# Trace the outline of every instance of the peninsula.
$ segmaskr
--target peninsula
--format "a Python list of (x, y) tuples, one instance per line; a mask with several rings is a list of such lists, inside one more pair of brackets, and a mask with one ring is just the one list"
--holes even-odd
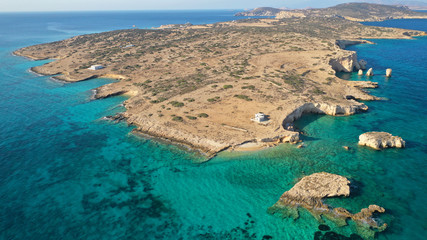
[[(119, 81), (96, 88), (94, 98), (103, 98), (126, 93), (129, 97), (125, 102), (126, 111), (119, 116), (136, 127), (135, 132), (170, 140), (202, 151), (210, 156), (225, 149), (240, 149), (259, 148), (271, 146), (283, 142), (297, 142), (299, 138), (298, 132), (293, 131), (292, 122), (307, 112), (334, 115), (349, 115), (368, 110), (368, 106), (356, 100), (377, 100), (362, 89), (377, 86), (374, 82), (345, 81), (334, 76), (337, 71), (349, 72), (364, 68), (364, 62), (359, 60), (355, 52), (342, 49), (350, 44), (367, 43), (369, 38), (408, 38), (425, 35), (425, 32), (400, 29), (365, 26), (353, 20), (336, 15), (313, 14), (302, 18), (296, 17), (269, 19), (251, 19), (203, 25), (182, 24), (177, 26), (171, 25), (155, 30), (136, 29), (122, 30), (78, 36), (66, 40), (26, 47), (15, 51), (15, 54), (36, 60), (45, 59), (55, 59), (55, 61), (33, 68), (34, 72), (53, 76), (58, 79), (70, 82), (81, 81), (99, 77), (115, 78)], [(253, 121), (254, 115), (263, 112), (266, 121), (261, 122)], [(375, 12), (361, 8), (360, 12), (375, 20)], [(389, 10), (390, 17), (399, 13)]]
[(296, 17), (298, 18), (311, 17), (334, 16), (343, 18), (349, 20), (361, 22), (368, 21), (380, 21), (394, 19), (427, 19), (427, 12), (420, 12), (412, 11), (408, 6), (385, 5), (379, 4), (363, 3), (357, 2), (359, 3), (345, 3), (337, 5), (333, 7), (323, 8), (297, 9), (293, 10), (288, 9), (268, 8), (258, 8), (248, 11), (236, 13), (236, 16), (274, 16), (278, 18), (289, 18)]

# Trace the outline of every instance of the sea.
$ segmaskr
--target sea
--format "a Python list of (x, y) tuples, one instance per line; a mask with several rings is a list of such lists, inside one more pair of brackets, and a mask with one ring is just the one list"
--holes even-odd
[[(387, 230), (376, 235), (376, 239), (425, 239), (427, 228), (427, 37), (419, 37), (407, 40), (373, 39), (374, 44), (355, 45), (347, 49), (357, 51), (359, 59), (365, 59), (376, 75), (369, 78), (352, 73), (338, 75), (343, 79), (379, 82), (379, 88), (368, 92), (385, 100), (365, 102), (370, 108), (366, 113), (343, 117), (319, 115), (304, 115), (295, 125), (305, 133), (303, 137), (306, 147), (298, 150), (295, 145), (286, 144), (256, 152), (231, 153), (225, 152), (207, 162), (202, 161), (199, 155), (187, 149), (154, 139), (140, 137), (131, 133), (132, 126), (104, 120), (103, 117), (125, 111), (122, 103), (127, 98), (119, 96), (98, 100), (92, 100), (92, 89), (114, 81), (110, 79), (97, 79), (74, 83), (66, 83), (32, 73), (28, 70), (51, 60), (35, 61), (12, 55), (13, 51), (26, 46), (65, 39), (77, 35), (120, 29), (157, 27), (163, 24), (186, 23), (200, 24), (234, 20), (234, 10), (185, 11), (68, 12), (0, 13), (0, 239), (285, 239), (359, 239), (353, 225), (338, 227), (327, 220), (323, 223), (332, 229), (328, 232), (319, 232), (319, 222), (303, 210), (297, 220), (269, 214), (267, 210), (303, 176), (322, 171), (341, 175), (350, 179), (355, 187), (350, 197), (327, 199), (326, 203), (336, 207), (344, 207), (354, 213), (373, 204), (384, 207), (387, 211), (377, 219), (388, 224)], [(406, 142), (406, 148), (377, 151), (357, 145), (359, 135), (369, 131), (385, 131), (402, 137)], [(427, 31), (427, 20), (390, 20), (392, 21), (364, 23), (370, 25), (407, 28)], [(384, 77), (386, 68), (393, 68), (393, 77)], [(350, 146), (350, 151), (345, 150), (342, 146)]]

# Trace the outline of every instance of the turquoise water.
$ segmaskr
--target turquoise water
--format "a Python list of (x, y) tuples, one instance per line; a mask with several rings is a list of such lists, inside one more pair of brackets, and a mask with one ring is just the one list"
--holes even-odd
[[(426, 101), (427, 69), (427, 38), (412, 40), (374, 40), (377, 45), (360, 45), (350, 48), (358, 51), (359, 57), (366, 59), (377, 75), (370, 79), (379, 82), (381, 88), (371, 91), (374, 95), (386, 97), (388, 101), (367, 102), (370, 112), (349, 117), (305, 116), (295, 124), (307, 134), (303, 137), (307, 147), (302, 149), (287, 145), (253, 153), (223, 153), (209, 162), (200, 163), (197, 155), (180, 148), (129, 134), (132, 129), (123, 123), (115, 124), (100, 118), (125, 110), (120, 104), (126, 98), (118, 97), (92, 101), (90, 90), (113, 80), (103, 79), (67, 84), (26, 72), (30, 67), (45, 63), (31, 61), (10, 55), (12, 51), (22, 46), (62, 39), (76, 34), (122, 28), (134, 24), (149, 27), (166, 23), (203, 22), (204, 16), (210, 16), (210, 22), (235, 19), (230, 11), (193, 11), (194, 18), (189, 18), (187, 12), (157, 12), (154, 21), (152, 14), (112, 12), (99, 14), (90, 13), (91, 21), (87, 21), (88, 13), (48, 14), (0, 14), (0, 179), (0, 239), (261, 239), (267, 235), (277, 239), (313, 239), (319, 224), (305, 212), (297, 221), (267, 214), (267, 208), (274, 204), (283, 192), (291, 188), (300, 177), (316, 172), (325, 171), (343, 175), (352, 179), (359, 188), (353, 197), (327, 200), (332, 205), (345, 207), (354, 212), (371, 204), (383, 205), (388, 212), (380, 217), (390, 225), (389, 229), (379, 235), (377, 239), (423, 239), (427, 226), (427, 210), (424, 203), (426, 198), (427, 112), (423, 105)], [(388, 131), (407, 140), (407, 148), (376, 151), (357, 146), (358, 134), (374, 130)], [(338, 229), (333, 224), (326, 222), (336, 232), (348, 236), (353, 232), (352, 226)], [(388, 67), (393, 68), (393, 78), (387, 79), (382, 75)], [(427, 31), (427, 21), (419, 21), (415, 26)], [(358, 80), (358, 76), (351, 74), (343, 77)], [(350, 152), (343, 149), (344, 145), (350, 146)]]

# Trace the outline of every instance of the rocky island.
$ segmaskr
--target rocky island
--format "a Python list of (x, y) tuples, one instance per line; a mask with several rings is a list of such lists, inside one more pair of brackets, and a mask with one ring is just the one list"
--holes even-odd
[(361, 134), (359, 137), (359, 145), (366, 146), (370, 147), (376, 150), (378, 150), (386, 148), (404, 148), (405, 146), (405, 142), (402, 138), (397, 136), (393, 136), (392, 134), (385, 132), (366, 132), (368, 133)]
[(335, 208), (323, 203), (323, 198), (344, 196), (347, 197), (350, 195), (350, 181), (345, 177), (324, 172), (320, 172), (304, 177), (289, 190), (284, 193), (276, 204), (269, 208), (269, 213), (274, 214), (279, 214), (283, 217), (291, 217), (295, 219), (299, 217), (300, 207), (310, 212), (320, 223), (324, 222), (322, 216), (335, 223), (338, 227), (347, 225), (347, 219), (350, 219), (356, 223), (357, 232), (365, 239), (373, 239), (376, 232), (380, 232), (386, 229), (387, 224), (379, 224), (372, 216), (375, 212), (384, 213), (385, 209), (376, 205), (371, 205), (367, 208), (362, 209), (359, 213), (353, 214), (341, 207)]
[[(125, 103), (126, 111), (119, 116), (136, 127), (135, 132), (170, 140), (199, 150), (211, 156), (225, 149), (237, 149), (249, 143), (258, 148), (273, 146), (282, 142), (295, 142), (299, 141), (298, 132), (293, 131), (292, 122), (307, 112), (334, 115), (349, 115), (365, 111), (369, 108), (357, 100), (374, 100), (379, 99), (366, 93), (363, 88), (377, 86), (373, 83), (341, 80), (334, 75), (338, 71), (348, 72), (365, 68), (367, 63), (357, 58), (356, 52), (344, 50), (349, 44), (368, 43), (370, 38), (408, 38), (425, 35), (425, 32), (400, 29), (366, 26), (338, 15), (323, 15), (319, 13), (300, 18), (250, 19), (203, 25), (184, 24), (177, 26), (172, 25), (157, 30), (136, 29), (122, 30), (78, 36), (66, 40), (26, 47), (15, 51), (15, 54), (36, 60), (51, 59), (56, 60), (31, 69), (35, 72), (69, 82), (81, 81), (101, 77), (115, 78), (119, 81), (95, 89), (94, 99), (124, 94), (130, 97)], [(261, 111), (269, 121), (262, 122), (253, 121), (254, 115)], [(375, 12), (361, 9), (364, 14), (375, 18)]]

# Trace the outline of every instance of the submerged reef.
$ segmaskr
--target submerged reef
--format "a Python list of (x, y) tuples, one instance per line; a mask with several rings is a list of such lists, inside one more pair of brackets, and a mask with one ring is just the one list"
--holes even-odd
[(310, 212), (312, 216), (316, 218), (320, 223), (324, 223), (323, 217), (335, 223), (337, 227), (347, 226), (347, 218), (355, 222), (357, 233), (365, 239), (374, 239), (376, 232), (380, 232), (386, 230), (387, 224), (379, 224), (373, 217), (374, 212), (383, 213), (385, 209), (376, 205), (371, 205), (367, 208), (364, 208), (359, 212), (355, 214), (350, 213), (347, 209), (340, 207), (335, 208), (324, 203), (322, 199), (327, 197), (350, 196), (350, 181), (345, 177), (334, 174), (324, 172), (320, 172), (304, 177), (288, 191), (286, 191), (274, 205), (267, 210), (271, 214), (280, 214), (283, 218), (290, 217), (294, 219), (299, 218), (299, 211), (302, 208)]

